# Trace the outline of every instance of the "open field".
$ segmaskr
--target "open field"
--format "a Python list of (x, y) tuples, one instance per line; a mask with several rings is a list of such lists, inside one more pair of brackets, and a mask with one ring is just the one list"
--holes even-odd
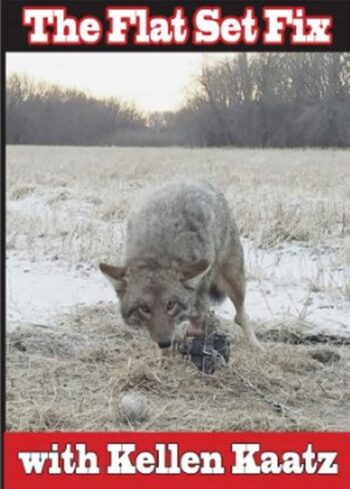
[[(7, 396), (8, 429), (16, 430), (350, 430), (350, 207), (350, 150), (272, 150), (152, 148), (11, 147), (7, 149), (7, 314), (8, 321)], [(130, 208), (149, 188), (172, 178), (199, 178), (211, 181), (223, 189), (232, 207), (243, 238), (247, 267), (248, 284), (247, 307), (256, 331), (265, 347), (265, 352), (257, 354), (246, 348), (238, 327), (232, 327), (233, 308), (227, 301), (215, 312), (221, 319), (221, 327), (231, 338), (231, 358), (228, 366), (220, 366), (212, 377), (203, 375), (178, 355), (167, 358), (160, 366), (156, 352), (145, 331), (132, 330), (122, 324), (115, 295), (96, 268), (99, 261), (121, 262), (126, 220)], [(120, 397), (127, 392), (142, 393), (149, 405), (149, 415), (142, 422), (124, 418), (119, 406)]]

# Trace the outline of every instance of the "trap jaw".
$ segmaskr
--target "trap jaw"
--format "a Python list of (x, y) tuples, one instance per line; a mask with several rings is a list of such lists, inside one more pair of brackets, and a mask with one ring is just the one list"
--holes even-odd
[(229, 358), (230, 345), (227, 336), (216, 332), (218, 321), (212, 313), (207, 319), (206, 322), (204, 335), (197, 337), (189, 338), (175, 343), (175, 349), (181, 353), (185, 358), (190, 360), (200, 371), (206, 374), (214, 374), (217, 363), (227, 363)]

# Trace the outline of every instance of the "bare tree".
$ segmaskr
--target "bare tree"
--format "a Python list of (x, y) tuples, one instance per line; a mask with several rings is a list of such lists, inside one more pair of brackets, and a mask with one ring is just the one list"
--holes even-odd
[(202, 70), (181, 109), (175, 112), (156, 112), (145, 116), (134, 106), (113, 98), (101, 100), (92, 97), (81, 91), (35, 82), (29, 78), (13, 75), (7, 80), (7, 142), (14, 144), (28, 144), (159, 145), (221, 146), (229, 145), (267, 147), (324, 146), (350, 146), (350, 53), (274, 53), (252, 54), (240, 53), (213, 64), (207, 63), (205, 57)]

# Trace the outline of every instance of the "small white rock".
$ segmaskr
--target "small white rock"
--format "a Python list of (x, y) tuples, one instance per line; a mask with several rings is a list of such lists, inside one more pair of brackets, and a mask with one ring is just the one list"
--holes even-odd
[(121, 397), (119, 404), (120, 410), (123, 416), (124, 416), (131, 421), (139, 421), (144, 420), (148, 418), (150, 413), (150, 406), (146, 398), (140, 394), (134, 393), (127, 393)]

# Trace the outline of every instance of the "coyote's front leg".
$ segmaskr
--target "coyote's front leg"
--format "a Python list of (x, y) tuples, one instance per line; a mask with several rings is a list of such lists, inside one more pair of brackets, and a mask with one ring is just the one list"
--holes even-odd
[(205, 289), (199, 290), (197, 296), (193, 313), (190, 319), (190, 325), (186, 333), (186, 336), (200, 336), (204, 335), (206, 322), (209, 315), (210, 308), (208, 291)]
[(190, 319), (190, 324), (186, 332), (186, 336), (200, 336), (204, 335), (205, 329), (205, 327), (206, 317), (202, 316), (197, 316)]

